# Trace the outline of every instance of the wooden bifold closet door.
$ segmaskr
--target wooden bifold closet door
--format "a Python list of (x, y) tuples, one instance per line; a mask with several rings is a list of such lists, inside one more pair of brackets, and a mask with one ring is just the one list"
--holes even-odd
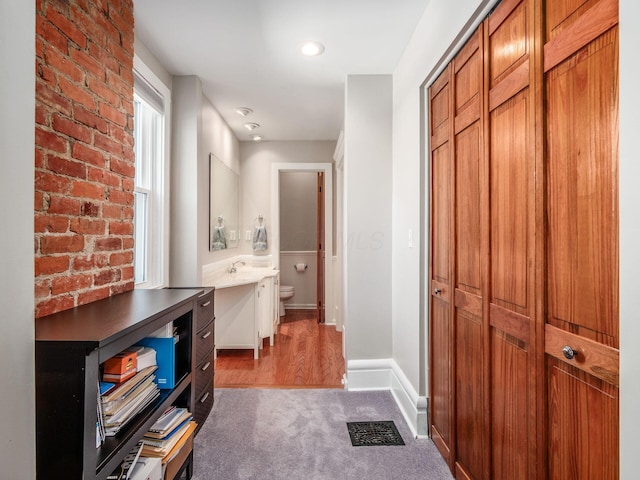
[(619, 420), (618, 199), (618, 0), (554, 0), (547, 2), (544, 56), (547, 109), (546, 143), (547, 187), (547, 275), (545, 339), (547, 394), (548, 478), (590, 478), (613, 479), (619, 477)]
[(430, 248), (430, 432), (435, 443), (457, 479), (613, 479), (618, 477), (618, 223), (617, 200), (618, 83), (617, 0), (503, 0), (429, 88)]

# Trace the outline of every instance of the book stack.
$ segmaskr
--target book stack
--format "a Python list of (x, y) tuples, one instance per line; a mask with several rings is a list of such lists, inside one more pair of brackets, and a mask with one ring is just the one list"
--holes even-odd
[(196, 423), (191, 421), (192, 415), (187, 408), (180, 408), (172, 406), (164, 412), (162, 416), (156, 421), (142, 439), (144, 444), (141, 455), (145, 457), (152, 457), (165, 459), (171, 458), (171, 453), (180, 449), (188, 437), (192, 434), (196, 427)]
[(139, 441), (136, 445), (125, 457), (118, 471), (113, 474), (106, 477), (106, 480), (125, 480), (134, 479), (133, 474), (134, 468), (140, 457), (141, 452), (143, 447), (142, 441)]
[(133, 377), (119, 384), (115, 385), (101, 394), (98, 408), (99, 414), (98, 420), (101, 425), (105, 437), (113, 436), (134, 417), (158, 397), (160, 393), (158, 387), (154, 382), (157, 366), (153, 365), (136, 372)]

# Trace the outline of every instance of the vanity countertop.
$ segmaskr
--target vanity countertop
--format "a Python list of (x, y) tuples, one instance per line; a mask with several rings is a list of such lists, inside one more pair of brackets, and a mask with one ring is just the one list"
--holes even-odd
[(240, 267), (237, 272), (231, 273), (225, 271), (211, 277), (211, 279), (206, 279), (206, 284), (214, 286), (218, 289), (228, 288), (242, 285), (246, 285), (260, 282), (262, 279), (278, 275), (279, 271), (271, 268), (251, 267)]

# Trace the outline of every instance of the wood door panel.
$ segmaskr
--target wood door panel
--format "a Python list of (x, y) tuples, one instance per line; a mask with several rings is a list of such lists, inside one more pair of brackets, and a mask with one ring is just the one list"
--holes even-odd
[[(477, 100), (482, 92), (482, 56), (479, 49), (480, 45), (480, 30), (477, 30), (454, 60), (455, 110), (455, 116), (458, 116), (463, 109), (473, 100)], [(477, 113), (479, 115), (479, 109)]]
[(431, 400), (432, 426), (436, 428), (442, 440), (446, 444), (448, 449), (451, 441), (451, 411), (450, 407), (451, 399), (451, 359), (450, 342), (451, 336), (449, 304), (432, 296), (431, 338), (432, 384)]
[(456, 310), (456, 343), (455, 347), (456, 357), (456, 450), (456, 462), (461, 465), (470, 477), (479, 479), (483, 477), (483, 465), (485, 448), (484, 441), (484, 411), (485, 407), (483, 399), (484, 378), (483, 371), (483, 330), (481, 318), (475, 317), (461, 310)]
[(489, 39), (490, 71), (489, 70), (490, 80), (489, 87), (492, 88), (503, 79), (502, 78), (524, 61), (526, 55), (529, 51), (528, 42), (529, 32), (528, 25), (527, 6), (528, 2), (523, 1), (513, 10), (495, 30), (492, 29)]
[(601, 0), (592, 6), (583, 14), (578, 17), (569, 25), (558, 34), (553, 37), (544, 47), (544, 70), (547, 71), (562, 61), (577, 50), (583, 47), (618, 23), (618, 0)]
[(449, 280), (450, 260), (449, 254), (450, 232), (451, 188), (450, 177), (451, 173), (449, 143), (446, 143), (432, 153), (432, 220), (433, 226), (432, 253), (432, 279), (447, 284)]
[(528, 277), (529, 206), (528, 195), (531, 172), (529, 166), (529, 89), (527, 88), (492, 112), (490, 116), (490, 148), (492, 154), (490, 160), (491, 194), (491, 272), (492, 302), (521, 314), (528, 315)]
[[(545, 354), (555, 357), (561, 361), (615, 386), (619, 386), (619, 350), (581, 336), (560, 329), (547, 324), (545, 330)], [(574, 359), (567, 359), (562, 351), (565, 346), (570, 346), (575, 353)]]
[(525, 62), (512, 71), (499, 83), (492, 88), (489, 93), (489, 110), (492, 111), (506, 101), (510, 99), (520, 91), (528, 86), (530, 77), (530, 73), (529, 62)]
[(554, 39), (565, 29), (571, 25), (588, 10), (602, 0), (554, 0), (546, 2), (545, 17), (546, 30), (545, 32), (547, 41)]
[(548, 357), (548, 454), (548, 476), (550, 480), (571, 478), (580, 479), (612, 479), (619, 478), (618, 464), (619, 458), (618, 440), (619, 436), (619, 390), (609, 384), (595, 380), (570, 367), (565, 367), (556, 358)]
[[(549, 322), (559, 326), (566, 322), (594, 332), (591, 337), (617, 347), (619, 316), (618, 305), (618, 98), (617, 27), (575, 54), (547, 75), (548, 122), (547, 133), (548, 230), (547, 235), (548, 263), (548, 308)], [(595, 332), (608, 336), (613, 340), (598, 336)]]
[[(545, 357), (547, 400), (547, 475), (549, 479), (582, 478), (619, 478), (619, 367), (618, 186), (618, 27), (618, 0), (560, 0), (547, 3), (547, 42), (544, 48), (544, 61), (547, 108), (546, 143), (546, 294)], [(572, 359), (566, 359), (562, 350), (567, 345), (576, 352)]]
[(492, 423), (491, 427), (492, 443), (492, 479), (526, 479), (529, 471), (529, 415), (535, 406), (529, 404), (531, 363), (524, 344), (516, 339), (492, 328), (491, 339), (491, 401)]
[(439, 128), (444, 128), (448, 131), (448, 125), (447, 123), (450, 116), (449, 86), (448, 83), (448, 68), (440, 78), (446, 81), (443, 83), (437, 83), (432, 87), (431, 92), (430, 112), (431, 132), (432, 136)]
[(480, 123), (476, 122), (455, 137), (456, 151), (455, 193), (456, 197), (455, 206), (456, 230), (456, 265), (457, 277), (456, 286), (472, 293), (480, 294), (481, 284), (480, 255), (481, 230), (480, 217), (480, 193), (481, 189), (480, 180), (480, 164), (481, 140)]
[(431, 147), (432, 152), (449, 140), (450, 125), (449, 127), (450, 109), (449, 70), (449, 66), (441, 75), (430, 89), (430, 125)]
[(529, 317), (519, 314), (494, 304), (490, 304), (490, 325), (495, 328), (512, 336), (525, 343), (531, 343), (531, 329)]
[(430, 100), (431, 161), (430, 166), (431, 183), (430, 187), (431, 197), (430, 215), (431, 219), (430, 286), (431, 290), (430, 303), (430, 369), (432, 373), (430, 380), (431, 408), (430, 415), (430, 428), (434, 442), (441, 454), (451, 467), (452, 457), (452, 447), (455, 442), (453, 427), (453, 364), (455, 360), (452, 356), (453, 340), (452, 311), (450, 305), (453, 297), (452, 256), (451, 252), (452, 230), (452, 179), (453, 171), (451, 153), (451, 119), (452, 104), (450, 84), (451, 68), (449, 65), (429, 90)]

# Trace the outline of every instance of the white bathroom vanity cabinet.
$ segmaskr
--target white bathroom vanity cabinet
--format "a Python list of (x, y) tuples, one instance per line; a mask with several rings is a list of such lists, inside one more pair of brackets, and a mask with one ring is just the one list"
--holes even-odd
[(216, 354), (220, 349), (254, 349), (254, 359), (259, 359), (259, 351), (262, 346), (263, 339), (268, 337), (271, 346), (274, 341), (274, 336), (279, 318), (278, 311), (279, 271), (262, 268), (241, 269), (236, 273), (223, 275), (215, 281), (216, 309), (215, 347)]

